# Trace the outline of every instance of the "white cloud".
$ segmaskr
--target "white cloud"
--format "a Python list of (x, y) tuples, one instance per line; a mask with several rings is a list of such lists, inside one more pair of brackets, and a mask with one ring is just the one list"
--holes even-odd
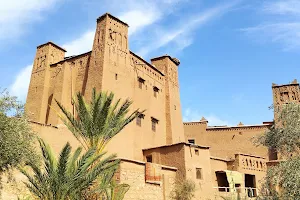
[(299, 50), (300, 46), (300, 0), (280, 0), (278, 1), (273, 1), (263, 4), (261, 10), (263, 14), (267, 20), (263, 17), (262, 18), (263, 21), (259, 24), (255, 26), (239, 29), (251, 38), (259, 42), (269, 43), (277, 43), (283, 46), (283, 50)]
[(45, 16), (45, 11), (46, 11), (53, 7), (58, 0), (42, 0), (44, 1), (38, 0), (7, 0), (9, 1), (2, 0), (0, 3), (0, 39), (4, 39), (18, 37), (26, 31), (26, 25), (27, 25), (33, 22), (41, 19), (44, 14)]
[(18, 100), (25, 101), (26, 99), (27, 93), (28, 91), (28, 87), (29, 85), (32, 68), (32, 65), (28, 65), (20, 71), (17, 75), (13, 84), (9, 88), (12, 95), (16, 96), (20, 99)]
[(282, 44), (284, 50), (288, 50), (299, 49), (300, 47), (300, 20), (299, 22), (283, 23), (274, 23), (259, 25), (258, 26), (241, 29), (241, 31), (245, 32), (248, 36), (255, 38), (255, 40), (269, 42)]
[(184, 23), (178, 23), (171, 28), (165, 29), (167, 28), (161, 28), (154, 33), (151, 41), (146, 46), (141, 48), (138, 52), (140, 55), (145, 56), (149, 53), (153, 51), (163, 47), (173, 42), (174, 42), (176, 50), (182, 50), (186, 47), (192, 44), (193, 40), (192, 34), (196, 29), (214, 19), (224, 14), (229, 11), (232, 7), (236, 5), (239, 1), (234, 1), (227, 4), (221, 5), (205, 10), (204, 12), (193, 15), (184, 20)]
[(89, 30), (83, 34), (78, 38), (72, 41), (70, 41), (63, 45), (61, 46), (67, 50), (66, 56), (76, 55), (90, 51), (91, 51), (92, 48), (95, 31), (93, 30)]
[(300, 1), (298, 0), (278, 0), (280, 1), (275, 1), (266, 3), (263, 7), (263, 11), (267, 13), (274, 14), (278, 14), (283, 15), (287, 14), (289, 15), (291, 14), (296, 15), (300, 15)]
[(130, 25), (129, 30), (129, 35), (131, 35), (137, 31), (148, 25), (150, 25), (156, 21), (160, 18), (160, 14), (157, 10), (149, 8), (151, 9), (146, 11), (148, 12), (144, 12), (143, 10), (134, 10), (128, 11), (120, 15), (120, 19), (129, 24)]
[[(172, 11), (172, 7), (176, 5), (180, 2), (187, 1), (185, 0), (165, 0), (161, 1), (157, 0), (150, 1), (142, 0), (123, 0), (124, 6), (120, 7), (115, 12), (119, 19), (129, 24), (129, 35), (133, 37), (132, 35), (138, 32), (142, 31), (147, 27), (160, 20), (163, 16), (168, 14)], [(66, 44), (62, 45), (67, 51), (67, 56), (74, 55), (86, 52), (91, 50), (94, 37), (95, 30), (91, 29), (78, 36), (78, 38), (72, 41), (68, 41)], [(106, 2), (111, 5), (116, 5), (120, 2), (113, 0), (113, 1)], [(147, 12), (144, 11), (144, 8), (147, 8)]]
[[(130, 25), (129, 32), (131, 39), (139, 39), (145, 41), (147, 44), (152, 43), (150, 46), (146, 46), (146, 48), (141, 50), (142, 55), (159, 48), (165, 46), (171, 42), (175, 43), (179, 51), (192, 44), (193, 38), (189, 36), (192, 30), (214, 18), (221, 15), (234, 5), (232, 3), (216, 7), (199, 14), (193, 16), (185, 23), (180, 27), (177, 26), (170, 30), (161, 29), (161, 34), (159, 37), (151, 38), (149, 42), (148, 37), (143, 34), (152, 30), (152, 25), (157, 23), (165, 16), (170, 14), (176, 10), (176, 6), (180, 3), (188, 1), (186, 0), (162, 0), (164, 1), (156, 0), (151, 1), (143, 0), (123, 0), (123, 7), (115, 6), (116, 10), (114, 12), (119, 18)], [(94, 29), (89, 29), (75, 39), (70, 41), (68, 41), (62, 45), (67, 51), (67, 56), (79, 54), (92, 50), (94, 35)], [(35, 16), (39, 17), (41, 12), (51, 7), (57, 0), (45, 0), (41, 4), (39, 0), (23, 0), (28, 2), (28, 8), (22, 10), (22, 5), (18, 8), (21, 13), (27, 13), (28, 19), (31, 19), (31, 16)], [(29, 84), (30, 74), (27, 66), (20, 71), (11, 87), (15, 94), (24, 100), (26, 95), (22, 94), (27, 90)], [(119, 5), (119, 1), (115, 0), (111, 0), (106, 2), (108, 6)], [(13, 12), (15, 3), (9, 4), (6, 5), (8, 11)], [(21, 16), (21, 14), (17, 14), (12, 16), (8, 19), (12, 20)], [(22, 22), (19, 27), (21, 28), (24, 23)], [(148, 8), (146, 13), (143, 8)], [(27, 76), (23, 75), (26, 70)], [(1, 35), (1, 29), (0, 31), (0, 37)], [(94, 5), (93, 7), (98, 7)]]
[(221, 126), (225, 125), (229, 126), (233, 126), (233, 124), (226, 120), (224, 120), (212, 114), (205, 115), (201, 115), (197, 110), (188, 108), (188, 109), (185, 110), (183, 114), (183, 121), (186, 122), (195, 122), (200, 121), (200, 119), (204, 116), (208, 121), (208, 125), (211, 126)]

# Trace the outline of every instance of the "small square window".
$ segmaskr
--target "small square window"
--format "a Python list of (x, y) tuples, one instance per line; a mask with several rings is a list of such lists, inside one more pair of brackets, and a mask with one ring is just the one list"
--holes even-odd
[(158, 120), (152, 117), (151, 119), (152, 125), (152, 131), (155, 132), (156, 132), (156, 127), (158, 123)]
[(136, 118), (136, 125), (141, 126), (142, 120), (144, 117), (144, 115), (143, 114), (139, 114)]
[(155, 96), (156, 98), (159, 91), (159, 87), (158, 89), (155, 85), (153, 88), (153, 90), (154, 98)]
[(145, 80), (140, 77), (138, 79), (139, 88), (142, 89), (143, 85), (145, 81)]
[(148, 155), (147, 157), (146, 155), (146, 161), (152, 163), (152, 155)]
[(188, 143), (193, 144), (195, 144), (195, 139), (188, 139)]
[(202, 168), (196, 168), (196, 178), (202, 180), (203, 179)]
[(195, 155), (199, 155), (199, 150), (197, 149), (195, 149)]

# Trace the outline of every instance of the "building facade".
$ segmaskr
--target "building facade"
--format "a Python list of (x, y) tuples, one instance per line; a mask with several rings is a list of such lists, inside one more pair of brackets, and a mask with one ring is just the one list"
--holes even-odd
[[(267, 122), (257, 125), (245, 125), (241, 123), (235, 127), (220, 126), (208, 127), (208, 121), (204, 118), (196, 122), (182, 122), (178, 74), (179, 60), (168, 55), (159, 56), (148, 62), (129, 49), (128, 32), (128, 24), (107, 13), (97, 19), (94, 41), (90, 51), (76, 56), (65, 57), (66, 50), (52, 42), (46, 43), (38, 46), (33, 66), (26, 104), (26, 110), (34, 130), (58, 153), (66, 142), (70, 142), (73, 147), (80, 145), (58, 117), (59, 109), (55, 100), (60, 102), (76, 115), (72, 99), (78, 91), (88, 100), (91, 96), (92, 90), (113, 92), (116, 97), (124, 99), (128, 98), (133, 101), (132, 110), (138, 109), (147, 111), (130, 124), (109, 143), (106, 150), (110, 153), (116, 153), (121, 160), (120, 170), (116, 175), (118, 182), (127, 183), (131, 186), (124, 199), (157, 199), (161, 200), (170, 199), (170, 194), (177, 180), (190, 179), (196, 183), (196, 199), (216, 199), (229, 194), (245, 195), (252, 197), (259, 194), (260, 181), (265, 175), (268, 158), (268, 149), (254, 145), (250, 139), (268, 130), (273, 122)], [(273, 86), (274, 99), (278, 99), (278, 86)], [(299, 95), (299, 86), (288, 91)], [(296, 95), (287, 97), (293, 99)]]

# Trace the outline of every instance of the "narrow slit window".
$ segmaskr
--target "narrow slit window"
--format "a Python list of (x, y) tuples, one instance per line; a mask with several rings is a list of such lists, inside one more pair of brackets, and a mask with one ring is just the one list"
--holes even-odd
[(138, 80), (138, 85), (141, 90), (143, 87), (143, 85), (145, 81), (143, 78), (139, 77)]
[(202, 168), (196, 168), (196, 178), (202, 180), (203, 179)]
[(193, 144), (195, 144), (195, 139), (188, 139), (188, 143)]
[(139, 114), (136, 119), (136, 124), (137, 126), (141, 126), (142, 124), (142, 120), (144, 117), (144, 115), (143, 114)]
[(156, 132), (158, 121), (158, 120), (152, 117), (151, 119), (152, 125), (152, 131), (155, 132)]
[(146, 161), (150, 163), (152, 163), (152, 155), (148, 155), (147, 157), (146, 155)]
[(118, 74), (115, 74), (115, 80), (119, 79), (118, 78)]
[(159, 90), (159, 88), (155, 86), (153, 88), (153, 94), (155, 98), (157, 97)]

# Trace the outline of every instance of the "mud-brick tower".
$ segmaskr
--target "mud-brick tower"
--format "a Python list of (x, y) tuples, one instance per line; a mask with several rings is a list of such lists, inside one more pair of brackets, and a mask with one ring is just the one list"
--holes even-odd
[[(278, 111), (280, 111), (282, 105), (287, 104), (292, 102), (297, 103), (299, 103), (300, 101), (300, 93), (299, 84), (296, 79), (294, 81), (289, 84), (279, 85), (273, 83), (272, 86), (273, 99), (274, 113), (274, 121), (276, 126), (276, 124), (278, 125), (280, 123), (276, 123), (278, 116)], [(269, 160), (277, 160), (280, 155), (278, 155), (276, 150), (274, 149), (269, 149)]]
[(183, 132), (183, 126), (181, 109), (180, 100), (179, 83), (178, 74), (178, 67), (180, 63), (178, 59), (170, 57), (168, 54), (164, 56), (157, 57), (151, 59), (151, 63), (162, 72), (165, 74), (165, 104), (166, 114), (165, 112), (166, 118), (166, 143), (169, 144), (180, 142), (184, 141)]
[[(282, 85), (278, 85), (273, 83), (272, 85), (273, 101), (274, 109), (278, 109), (279, 108), (284, 104), (286, 104), (292, 102), (299, 103), (300, 101), (300, 93), (299, 84), (296, 79), (292, 82), (293, 83)], [(274, 118), (276, 121), (276, 114), (274, 111)]]
[(45, 123), (48, 104), (48, 93), (50, 81), (50, 64), (58, 62), (64, 59), (65, 54), (65, 50), (52, 42), (48, 42), (37, 47), (36, 55), (34, 61), (31, 77), (30, 84), (28, 92), (26, 104), (26, 108), (27, 114), (30, 120), (41, 123)]
[[(116, 93), (120, 97), (124, 96), (128, 97), (124, 91), (124, 95), (120, 94), (121, 91), (117, 91), (112, 88), (112, 80), (114, 80), (116, 75), (120, 76), (125, 75), (127, 70), (127, 66), (129, 63), (128, 31), (128, 25), (122, 21), (115, 17), (107, 13), (97, 19), (97, 24), (96, 29), (90, 62), (88, 76), (87, 89), (85, 93), (88, 100), (91, 92), (94, 87), (99, 91), (112, 91)], [(128, 85), (122, 85), (125, 87)]]

